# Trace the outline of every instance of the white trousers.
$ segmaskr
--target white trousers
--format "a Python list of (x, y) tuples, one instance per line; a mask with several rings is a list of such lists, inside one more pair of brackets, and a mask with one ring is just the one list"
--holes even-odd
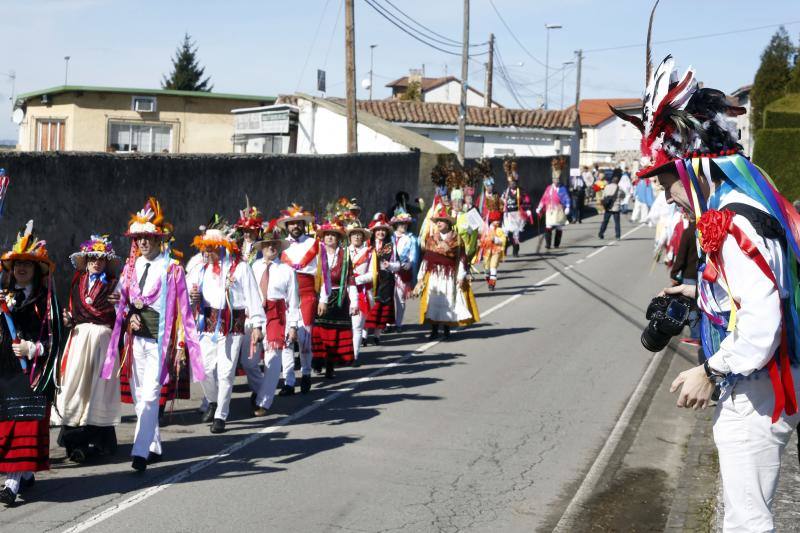
[(403, 324), (404, 315), (406, 303), (405, 294), (405, 287), (400, 286), (400, 284), (396, 284), (394, 293), (395, 315), (395, 325), (397, 328), (401, 328)]
[[(771, 422), (774, 399), (771, 383), (767, 375), (760, 375), (757, 379), (741, 380), (735, 386), (733, 392), (724, 394), (715, 410), (713, 431), (718, 453), (724, 493), (724, 518), (723, 529), (724, 533), (745, 532), (774, 532), (772, 508), (779, 475), (781, 455), (800, 419), (800, 415), (782, 416), (775, 424)], [(800, 384), (800, 372), (793, 370), (794, 384)]]
[(156, 340), (139, 337), (133, 337), (132, 374), (130, 378), (130, 387), (137, 417), (134, 440), (131, 455), (146, 458), (150, 452), (158, 454), (162, 453), (159, 429), (159, 403), (161, 387), (160, 379), (160, 355), (158, 351), (158, 344)]
[(246, 375), (248, 386), (253, 393), (258, 393), (261, 387), (262, 382), (264, 378), (264, 372), (260, 366), (261, 357), (257, 355), (250, 359), (250, 351), (251, 335), (249, 327), (243, 336), (240, 349), (239, 362)]
[(366, 337), (366, 332), (364, 328), (366, 317), (361, 311), (357, 314), (351, 316), (352, 331), (354, 354), (354, 360), (358, 359), (363, 339)]
[[(293, 348), (290, 346), (280, 350), (269, 349), (263, 352), (264, 356), (265, 366), (264, 378), (261, 381), (256, 400), (257, 405), (265, 409), (269, 409), (272, 404), (276, 390), (277, 383), (281, 375), (282, 362), (286, 357), (287, 353), (293, 364)], [(294, 371), (291, 372), (292, 380), (291, 385), (294, 385)]]
[(642, 223), (647, 222), (648, 210), (647, 204), (641, 201), (636, 201), (630, 219), (633, 222), (637, 222)]
[(8, 488), (15, 494), (19, 494), (20, 483), (22, 479), (28, 480), (34, 476), (33, 471), (22, 471), (18, 472), (8, 473), (4, 486)]
[(229, 413), (229, 409), (235, 376), (237, 362), (242, 343), (243, 335), (219, 335), (217, 341), (213, 340), (213, 333), (201, 333), (200, 338), (200, 344), (205, 372), (202, 388), (206, 399), (210, 402), (217, 402), (217, 407), (213, 418), (226, 420)]

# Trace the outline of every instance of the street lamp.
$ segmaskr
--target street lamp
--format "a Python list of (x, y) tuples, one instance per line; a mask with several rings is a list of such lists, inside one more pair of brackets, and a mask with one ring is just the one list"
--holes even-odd
[(548, 109), (548, 105), (549, 65), (549, 38), (550, 30), (555, 29), (560, 29), (564, 26), (557, 24), (545, 24), (546, 32), (546, 60), (545, 64), (546, 68), (545, 84), (544, 107), (545, 110)]
[(64, 57), (65, 63), (65, 78), (64, 85), (66, 86), (68, 83), (68, 68), (70, 57), (71, 56), (66, 56)]
[(561, 97), (560, 108), (563, 109), (564, 107), (564, 94), (565, 78), (566, 74), (565, 70), (566, 66), (574, 64), (574, 61), (567, 61), (562, 63), (562, 78), (561, 93)]
[(373, 96), (373, 55), (374, 49), (379, 45), (375, 44), (370, 44), (370, 59), (369, 82), (369, 100), (372, 100)]

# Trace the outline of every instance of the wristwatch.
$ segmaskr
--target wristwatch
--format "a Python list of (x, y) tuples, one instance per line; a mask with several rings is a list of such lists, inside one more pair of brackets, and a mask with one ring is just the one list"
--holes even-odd
[(710, 367), (707, 359), (703, 363), (703, 367), (707, 377), (715, 386), (719, 386), (723, 384), (727, 379), (727, 375), (716, 371)]

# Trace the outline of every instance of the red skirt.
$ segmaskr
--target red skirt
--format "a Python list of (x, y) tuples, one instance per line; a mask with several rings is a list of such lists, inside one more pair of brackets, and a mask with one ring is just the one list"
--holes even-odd
[(300, 301), (300, 309), (304, 325), (308, 328), (312, 327), (317, 309), (317, 294), (315, 286), (315, 276), (308, 274), (304, 274), (298, 273), (296, 276)]
[(335, 364), (349, 364), (354, 360), (353, 337), (352, 328), (332, 328), (317, 326), (312, 330), (312, 347), (314, 359), (326, 359), (331, 361)]
[(393, 299), (386, 303), (384, 303), (379, 300), (376, 300), (365, 322), (365, 329), (382, 329), (395, 322), (394, 303)]
[(49, 469), (49, 415), (50, 409), (48, 405), (47, 414), (43, 420), (21, 421), (0, 421), (0, 472), (7, 473), (31, 471), (35, 472)]

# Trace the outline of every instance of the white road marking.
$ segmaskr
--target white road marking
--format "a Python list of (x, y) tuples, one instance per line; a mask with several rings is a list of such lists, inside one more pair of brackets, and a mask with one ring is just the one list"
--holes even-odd
[(604, 250), (608, 248), (609, 245), (606, 245), (594, 251), (593, 252), (586, 256), (586, 259), (592, 258)]
[[(313, 401), (307, 406), (236, 442), (219, 452), (206, 457), (200, 461), (172, 475), (157, 485), (141, 490), (130, 497), (114, 505), (63, 531), (63, 533), (79, 533), (99, 524), (115, 515), (140, 503), (179, 482), (233, 454), (246, 446), (288, 424), (295, 421), (350, 392), (354, 391), (362, 384), (370, 381), (389, 370), (402, 364), (414, 356), (425, 352), (441, 342), (439, 341), (430, 341), (409, 352), (399, 359), (378, 368), (366, 376), (354, 381), (352, 385), (338, 389), (324, 397)], [(640, 389), (645, 378), (655, 366), (652, 361), (642, 380), (627, 405), (611, 436), (603, 448), (583, 484), (585, 484), (603, 454), (609, 446), (621, 422), (631, 406), (628, 422), (635, 408), (633, 401)], [(481, 317), (485, 317), (506, 306), (528, 293), (527, 289), (517, 294), (513, 295), (482, 313)], [(531, 286), (536, 289), (562, 274), (555, 272)], [(582, 262), (608, 247), (604, 246), (577, 262)], [(642, 227), (638, 226), (624, 235), (623, 238)], [(577, 493), (570, 506), (575, 502), (578, 495)], [(601, 469), (594, 476), (599, 476)], [(662, 357), (661, 352), (656, 358)], [(616, 440), (621, 436), (621, 430)], [(591, 487), (597, 483), (596, 479)]]

